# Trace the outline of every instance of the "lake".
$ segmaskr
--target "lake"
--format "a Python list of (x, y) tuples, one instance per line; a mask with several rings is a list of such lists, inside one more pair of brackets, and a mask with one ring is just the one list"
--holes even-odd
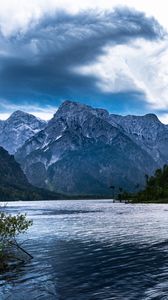
[(113, 203), (109, 200), (92, 200), (78, 201), (72, 201), (12, 202), (8, 204), (8, 210), (13, 213), (26, 212), (29, 218), (33, 219), (34, 224), (27, 234), (19, 239), (26, 240), (24, 248), (33, 255), (34, 259), (24, 264), (18, 265), (15, 270), (0, 276), (0, 300), (8, 299), (17, 300), (53, 299), (58, 300), (109, 300), (168, 299), (168, 205), (157, 205), (153, 204), (145, 205), (137, 204), (137, 205)]

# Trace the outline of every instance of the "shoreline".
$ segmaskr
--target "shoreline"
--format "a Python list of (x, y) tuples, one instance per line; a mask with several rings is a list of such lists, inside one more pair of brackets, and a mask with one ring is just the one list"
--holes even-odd
[(137, 201), (123, 200), (118, 200), (110, 198), (76, 198), (68, 198), (70, 199), (64, 198), (66, 199), (55, 199), (47, 200), (49, 199), (43, 200), (45, 199), (39, 200), (40, 199), (34, 200), (0, 200), (0, 203), (4, 204), (13, 203), (11, 202), (18, 203), (23, 202), (21, 203), (30, 202), (42, 202), (65, 201), (97, 201), (95, 200), (109, 201), (115, 204), (134, 204), (132, 205), (141, 204), (168, 204), (168, 199), (164, 200), (166, 201), (161, 200), (155, 201), (145, 201), (141, 202)]

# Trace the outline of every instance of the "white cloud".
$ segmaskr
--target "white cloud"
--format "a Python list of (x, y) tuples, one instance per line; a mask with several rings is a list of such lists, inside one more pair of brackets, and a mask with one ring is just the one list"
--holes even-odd
[(10, 115), (10, 113), (0, 113), (0, 120), (4, 120), (8, 119), (8, 118)]
[(30, 105), (22, 104), (24, 105), (19, 104), (19, 105), (11, 103), (3, 99), (1, 99), (0, 104), (1, 113), (0, 114), (0, 120), (6, 120), (14, 111), (19, 110), (32, 114), (39, 118), (43, 120), (50, 120), (53, 116), (57, 110), (59, 108), (54, 106), (48, 105), (46, 107), (42, 107), (35, 105)]
[(38, 111), (34, 110), (26, 111), (27, 112), (31, 114), (32, 114), (38, 118), (43, 119), (41, 120), (46, 120), (46, 121), (51, 119), (52, 118), (54, 113), (55, 113), (57, 109), (55, 107), (54, 109), (52, 108), (48, 109), (50, 108), (48, 108), (43, 110), (42, 109), (40, 110), (36, 110)]
[(54, 12), (56, 10), (64, 9), (72, 13), (76, 13), (82, 10), (87, 9), (112, 9), (116, 6), (120, 5), (125, 6), (129, 6), (141, 11), (144, 11), (147, 15), (154, 16), (164, 27), (168, 29), (167, 4), (165, 0), (156, 1), (150, 0), (146, 1), (146, 0), (92, 0), (79, 1), (69, 0), (4, 0), (0, 0), (0, 27), (4, 35), (10, 35), (13, 31), (18, 30), (24, 31), (31, 24), (33, 20), (36, 21), (45, 14)]
[(157, 42), (146, 41), (141, 39), (125, 45), (117, 45), (112, 48), (106, 48), (105, 55), (99, 58), (98, 61), (90, 65), (76, 68), (74, 71), (87, 75), (94, 75), (97, 79), (97, 86), (104, 92), (115, 92), (113, 93), (135, 90), (146, 94), (146, 98), (150, 108), (155, 109), (168, 109), (168, 40)]
[(164, 113), (166, 114), (159, 114), (158, 117), (160, 121), (164, 124), (168, 125), (168, 113)]

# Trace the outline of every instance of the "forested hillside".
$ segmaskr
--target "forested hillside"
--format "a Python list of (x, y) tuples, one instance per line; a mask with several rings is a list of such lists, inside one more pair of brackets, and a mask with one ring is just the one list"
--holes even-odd
[(9, 155), (7, 151), (0, 147), (0, 201), (19, 200), (32, 200), (37, 199), (35, 200), (44, 199), (56, 199), (61, 198), (61, 195), (48, 191), (34, 187), (29, 183), (25, 175), (21, 169), (20, 166), (15, 160), (13, 155)]

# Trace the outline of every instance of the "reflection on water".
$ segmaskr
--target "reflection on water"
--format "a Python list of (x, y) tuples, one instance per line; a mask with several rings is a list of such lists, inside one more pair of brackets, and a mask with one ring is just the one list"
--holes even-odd
[(34, 220), (34, 224), (27, 234), (25, 248), (35, 257), (32, 261), (24, 265), (18, 265), (16, 269), (0, 277), (0, 299), (25, 300), (43, 299), (74, 300), (94, 300), (157, 299), (168, 299), (168, 210), (166, 205), (136, 205), (114, 204), (110, 201), (93, 200), (95, 201), (64, 201), (42, 202), (29, 202), (9, 203), (8, 208), (9, 212), (27, 212), (28, 216)]

